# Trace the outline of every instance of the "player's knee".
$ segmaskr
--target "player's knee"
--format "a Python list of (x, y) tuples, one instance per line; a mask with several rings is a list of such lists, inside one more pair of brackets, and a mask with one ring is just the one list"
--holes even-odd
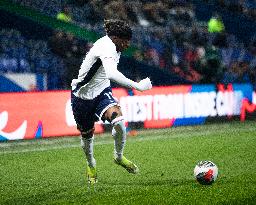
[(122, 114), (120, 108), (121, 107), (116, 106), (112, 106), (114, 107), (111, 107), (108, 109), (107, 110), (104, 114), (104, 120), (106, 120), (110, 122), (110, 123), (115, 119), (118, 117), (122, 116)]
[(110, 120), (111, 123), (114, 119), (118, 117), (118, 113), (114, 111), (111, 115)]

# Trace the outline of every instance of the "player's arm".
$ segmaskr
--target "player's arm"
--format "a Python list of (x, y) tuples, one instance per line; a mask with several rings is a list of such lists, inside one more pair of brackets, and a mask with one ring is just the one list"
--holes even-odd
[(133, 88), (137, 90), (142, 91), (148, 90), (152, 88), (152, 86), (151, 82), (149, 78), (146, 78), (142, 80), (138, 83), (125, 77), (122, 73), (117, 70), (117, 63), (112, 59), (114, 58), (105, 58), (103, 61), (103, 66), (107, 75), (108, 78), (113, 81), (121, 85), (129, 88)]

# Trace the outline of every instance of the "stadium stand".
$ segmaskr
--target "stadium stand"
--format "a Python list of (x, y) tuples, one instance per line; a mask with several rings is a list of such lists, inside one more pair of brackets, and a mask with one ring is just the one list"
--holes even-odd
[[(133, 54), (133, 58), (139, 62), (156, 68), (155, 72), (165, 71), (175, 78), (180, 76), (180, 80), (173, 80), (168, 83), (182, 82), (185, 83), (206, 83), (227, 82), (226, 75), (234, 64), (240, 65), (244, 63), (248, 64), (250, 80), (255, 84), (255, 40), (245, 42), (240, 38), (241, 34), (232, 32), (226, 18), (223, 18), (224, 24), (227, 29), (223, 33), (222, 37), (217, 39), (216, 34), (208, 33), (207, 22), (209, 19), (200, 19), (200, 13), (202, 10), (197, 1), (186, 0), (182, 1), (178, 0), (170, 1), (146, 1), (142, 0), (138, 1), (95, 1), (97, 0), (87, 1), (65, 0), (59, 1), (55, 0), (51, 1), (33, 0), (11, 0), (18, 4), (35, 10), (52, 17), (54, 19), (64, 6), (68, 7), (71, 13), (74, 24), (82, 28), (93, 31), (103, 36), (102, 20), (105, 18), (119, 18), (129, 21), (132, 26), (135, 33), (132, 42), (138, 49)], [(217, 7), (224, 4), (227, 11), (224, 11), (220, 14), (225, 17), (226, 12), (230, 12), (230, 1), (204, 1), (210, 15), (215, 11), (212, 5)], [(245, 8), (242, 12), (235, 11), (237, 15), (243, 15)], [(248, 6), (251, 1), (246, 1)], [(235, 81), (234, 82), (240, 82), (240, 80)]]
[(61, 59), (59, 58), (51, 52), (49, 47), (47, 41), (40, 40), (28, 39), (22, 35), (20, 31), (14, 29), (10, 29), (0, 29), (0, 40), (1, 44), (0, 49), (0, 72), (9, 72), (24, 73), (28, 72), (41, 73), (46, 73), (48, 76), (48, 89), (56, 89), (62, 86), (60, 84), (61, 82), (60, 77), (54, 73), (61, 73), (61, 70), (64, 70), (64, 65)]
[[(252, 19), (256, 19), (256, 2), (253, 0), (246, 0), (242, 1), (236, 0), (212, 0), (211, 3), (217, 5), (217, 6), (221, 6), (225, 8), (225, 9), (236, 13), (240, 15), (241, 14), (242, 14)], [(205, 1), (208, 2), (210, 1)]]

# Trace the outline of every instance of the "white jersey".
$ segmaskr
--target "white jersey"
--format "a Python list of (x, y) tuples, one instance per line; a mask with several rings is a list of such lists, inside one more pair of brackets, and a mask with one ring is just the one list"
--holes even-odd
[(99, 95), (104, 89), (110, 86), (110, 81), (108, 73), (114, 72), (118, 72), (117, 70), (117, 66), (119, 62), (120, 56), (121, 53), (116, 51), (116, 46), (108, 36), (104, 36), (96, 41), (93, 46), (86, 55), (80, 68), (78, 78), (73, 80), (71, 84), (73, 93), (78, 97), (84, 99), (92, 99)]

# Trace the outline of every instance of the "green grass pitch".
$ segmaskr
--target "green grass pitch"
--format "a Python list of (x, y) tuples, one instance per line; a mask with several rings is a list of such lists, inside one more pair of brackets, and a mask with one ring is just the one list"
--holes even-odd
[[(78, 137), (56, 138), (37, 140), (0, 143), (0, 204), (81, 204), (186, 204), (256, 204), (256, 121), (248, 121), (244, 123), (237, 122), (210, 124), (202, 126), (190, 126), (159, 130), (140, 130), (137, 137), (128, 137), (124, 155), (135, 162), (140, 167), (140, 173), (136, 175), (130, 174), (120, 167), (113, 163), (112, 157), (113, 149), (113, 139), (107, 134), (97, 135), (95, 141), (95, 155), (97, 162), (99, 181), (94, 188), (88, 188), (85, 173), (85, 161)], [(199, 160), (210, 160), (217, 164), (219, 171), (218, 179), (213, 185), (205, 186), (199, 184), (194, 180), (193, 169)]]

